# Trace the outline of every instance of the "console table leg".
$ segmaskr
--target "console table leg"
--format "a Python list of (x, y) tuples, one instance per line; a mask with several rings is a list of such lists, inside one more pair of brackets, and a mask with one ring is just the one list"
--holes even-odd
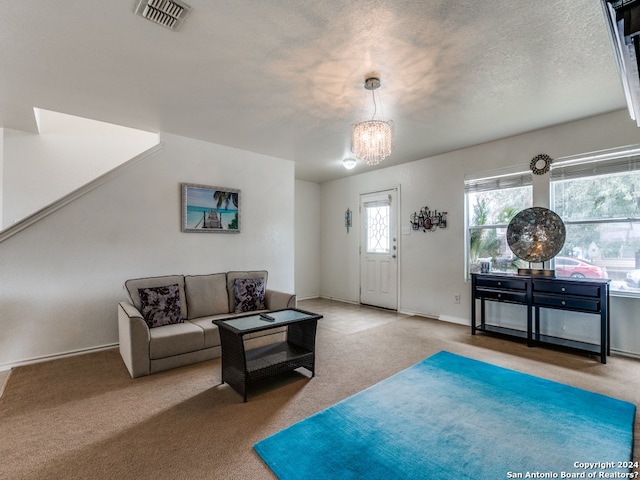
[[(532, 317), (532, 313), (531, 308), (527, 308), (527, 346), (529, 347), (533, 347), (533, 338)], [(536, 311), (536, 326), (537, 328), (538, 320), (538, 311)], [(537, 333), (537, 329), (536, 327), (536, 331)]]
[(471, 334), (474, 335), (476, 334), (476, 299), (472, 297), (471, 306)]
[(606, 365), (607, 361), (607, 354), (609, 350), (609, 340), (608, 317), (607, 312), (602, 312), (601, 317), (601, 340), (600, 344), (601, 348), (601, 363)]

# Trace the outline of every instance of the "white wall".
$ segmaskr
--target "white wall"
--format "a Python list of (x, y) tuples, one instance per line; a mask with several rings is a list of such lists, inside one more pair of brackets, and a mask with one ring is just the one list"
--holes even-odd
[[(640, 142), (640, 133), (624, 110), (402, 165), (318, 185), (294, 180), (294, 163), (173, 135), (162, 135), (163, 149), (102, 186), (0, 244), (0, 369), (34, 359), (117, 343), (116, 303), (124, 298), (122, 283), (128, 278), (176, 273), (196, 274), (237, 269), (266, 268), (270, 273), (268, 287), (297, 293), (304, 298), (320, 295), (357, 303), (359, 283), (358, 245), (359, 237), (358, 199), (362, 193), (401, 185), (401, 224), (407, 226), (410, 213), (425, 205), (448, 212), (448, 228), (429, 233), (415, 232), (400, 237), (401, 311), (469, 324), (470, 288), (464, 281), (463, 236), (463, 178), (468, 173), (528, 163), (533, 156), (545, 152), (554, 158)], [(242, 189), (241, 234), (186, 234), (180, 232), (180, 182), (197, 183)], [(612, 348), (640, 355), (638, 299), (612, 298)], [(348, 235), (344, 226), (344, 210), (352, 209), (354, 226)], [(462, 303), (456, 306), (452, 294), (461, 293)]]
[(297, 180), (295, 184), (295, 290), (298, 299), (317, 298), (320, 294), (320, 233), (321, 229), (319, 220), (321, 211), (320, 198), (320, 184)]
[[(268, 269), (270, 288), (294, 292), (294, 166), (292, 162), (171, 135), (161, 135), (164, 148), (119, 176), (0, 244), (0, 369), (32, 359), (117, 343), (117, 302), (124, 299), (123, 283), (127, 278), (178, 273), (199, 274), (239, 269)], [(241, 234), (181, 233), (181, 181), (241, 189)]]
[[(448, 212), (448, 228), (426, 233), (411, 231), (410, 235), (400, 235), (400, 311), (421, 314), (459, 323), (470, 324), (470, 286), (464, 278), (464, 175), (503, 167), (522, 166), (526, 169), (534, 156), (545, 153), (554, 158), (640, 143), (640, 132), (625, 110), (541, 130), (405, 164), (321, 184), (322, 221), (321, 244), (321, 296), (358, 303), (359, 280), (358, 227), (360, 220), (357, 210), (359, 194), (401, 185), (401, 225), (409, 227), (409, 215), (424, 206)], [(640, 355), (640, 330), (637, 325), (640, 318), (637, 307), (640, 300), (611, 298), (612, 348)], [(354, 212), (354, 235), (344, 235), (343, 213), (349, 205)], [(461, 293), (461, 304), (454, 304), (455, 293)]]
[(2, 229), (3, 221), (3, 194), (2, 190), (4, 170), (4, 128), (0, 128), (0, 230)]
[(3, 229), (37, 211), (158, 143), (158, 134), (138, 130), (58, 113), (39, 110), (40, 134), (4, 129), (4, 175), (0, 177), (0, 191), (2, 212), (0, 225)]

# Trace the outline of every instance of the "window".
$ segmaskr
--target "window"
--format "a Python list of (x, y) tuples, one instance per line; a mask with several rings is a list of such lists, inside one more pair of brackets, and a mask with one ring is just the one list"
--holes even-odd
[(591, 156), (587, 158), (574, 158), (552, 165), (550, 190), (551, 198), (551, 207), (564, 221), (567, 233), (564, 247), (555, 260), (556, 276), (583, 278), (611, 278), (611, 291), (640, 293), (635, 277), (640, 269), (640, 150), (612, 151)]
[(520, 211), (532, 206), (532, 187), (531, 172), (518, 172), (491, 175), (481, 178), (465, 180), (467, 269), (467, 274), (481, 271), (482, 265), (490, 266), (491, 271), (506, 272), (515, 272), (520, 267), (528, 265), (513, 255), (506, 241), (506, 235), (507, 227), (512, 218)]

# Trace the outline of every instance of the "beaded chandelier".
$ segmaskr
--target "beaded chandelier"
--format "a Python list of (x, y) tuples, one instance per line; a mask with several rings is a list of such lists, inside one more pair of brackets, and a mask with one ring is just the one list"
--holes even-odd
[(393, 125), (393, 121), (376, 120), (377, 106), (375, 96), (375, 90), (380, 87), (380, 79), (374, 77), (365, 79), (365, 89), (370, 90), (372, 93), (374, 108), (374, 112), (371, 119), (360, 123), (352, 124), (352, 138), (351, 149), (357, 158), (362, 160), (369, 165), (377, 165), (383, 160), (391, 154), (392, 147)]

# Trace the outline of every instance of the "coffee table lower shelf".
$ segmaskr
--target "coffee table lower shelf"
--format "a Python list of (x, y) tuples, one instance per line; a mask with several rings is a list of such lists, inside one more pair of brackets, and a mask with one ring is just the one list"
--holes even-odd
[(248, 380), (256, 380), (299, 368), (302, 367), (307, 368), (314, 376), (314, 352), (296, 345), (291, 344), (285, 341), (257, 348), (251, 349), (246, 351), (246, 367)]
[[(230, 355), (223, 359), (222, 374), (222, 380), (242, 396), (245, 402), (247, 401), (247, 392), (249, 383), (304, 367), (311, 372), (311, 378), (314, 374), (315, 352), (296, 345), (284, 341), (240, 352), (235, 358)], [(240, 357), (244, 354), (244, 359)]]

